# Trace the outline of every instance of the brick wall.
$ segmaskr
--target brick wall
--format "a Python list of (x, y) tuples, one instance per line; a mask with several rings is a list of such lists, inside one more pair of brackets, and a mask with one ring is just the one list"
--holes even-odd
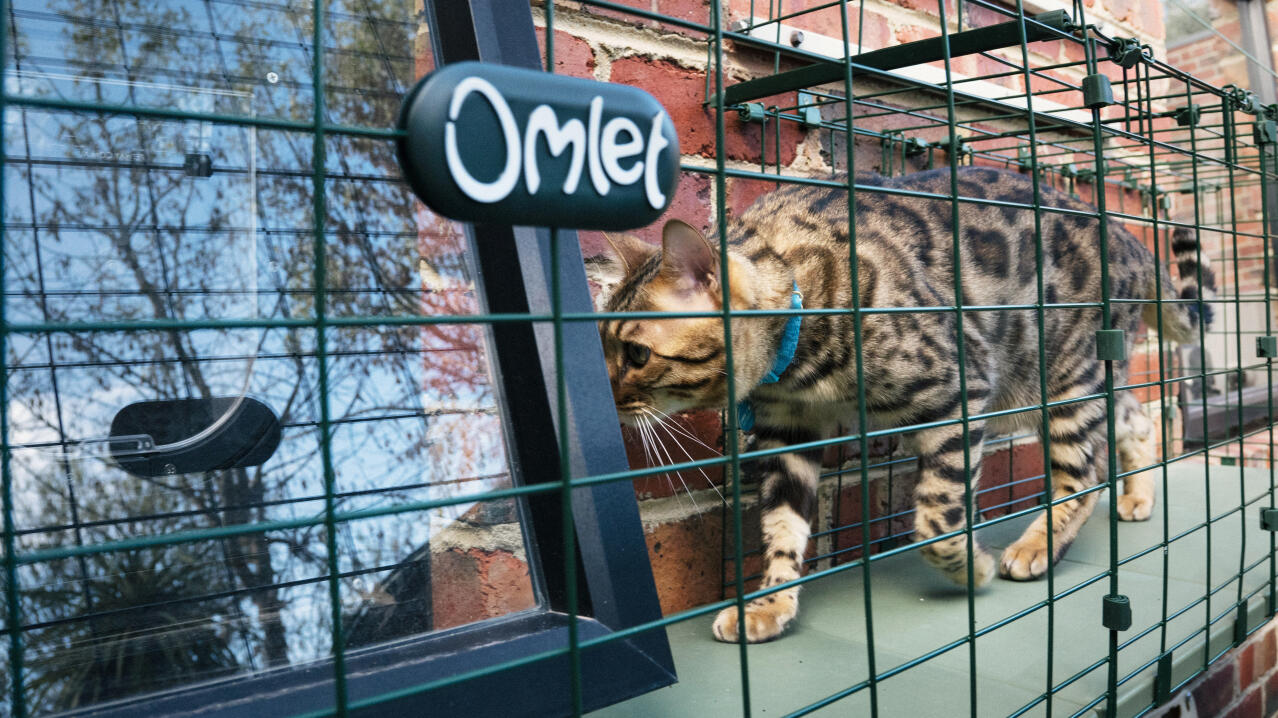
[[(747, 124), (730, 115), (723, 147), (715, 146), (715, 115), (706, 106), (707, 36), (685, 28), (566, 1), (555, 4), (555, 72), (638, 86), (653, 94), (669, 111), (678, 130), (684, 165), (710, 167), (721, 150), (729, 167), (819, 177), (844, 166), (844, 148), (827, 133), (807, 131), (795, 123), (782, 123), (779, 139), (771, 125)], [(717, 468), (649, 477), (634, 482), (662, 607), (669, 614), (732, 594), (723, 584), (735, 567), (723, 563), (732, 512), (724, 510), (724, 472)], [(816, 532), (831, 531), (812, 543), (808, 555), (822, 567), (860, 557), (862, 494), (854, 445), (828, 452), (826, 468), (847, 473), (822, 480)], [(997, 446), (987, 454), (980, 504), (984, 516), (991, 517), (1030, 506), (1042, 488), (1042, 450), (1035, 441), (1022, 440)], [(893, 464), (892, 446), (882, 442), (872, 449), (869, 495), (872, 539), (877, 549), (908, 541), (911, 474), (908, 464)], [(862, 13), (851, 12), (852, 31), (865, 51), (939, 34), (936, 3), (928, 0), (865, 0)], [(1174, 63), (1198, 61), (1202, 48), (1164, 48), (1162, 4), (1159, 0), (1084, 0), (1089, 22), (1103, 22), (1111, 35), (1138, 37)], [(682, 418), (668, 444), (669, 457), (646, 453), (635, 435), (627, 435), (629, 456), (634, 468), (712, 456), (722, 447), (721, 424), (716, 412)], [(1202, 705), (1227, 697), (1218, 707), (1250, 706), (1269, 697), (1255, 691), (1272, 680), (1273, 627), (1254, 641), (1268, 648), (1243, 648), (1228, 665), (1240, 664), (1249, 650), (1254, 668), (1264, 662), (1267, 668), (1240, 685), (1240, 669), (1231, 667), (1233, 684), (1209, 676), (1204, 682)], [(718, 213), (713, 182), (707, 174), (684, 172), (671, 207), (658, 222), (633, 234), (655, 244), (665, 219), (679, 218), (709, 232)], [(772, 56), (726, 43), (724, 75), (730, 83), (774, 73)], [(619, 0), (621, 4), (708, 24), (708, 0)], [(736, 216), (774, 184), (729, 177), (725, 212)], [(833, 7), (786, 21), (811, 36), (841, 36), (839, 8)], [(1081, 49), (1073, 43), (1036, 43), (1030, 47), (1030, 63), (1042, 67), (1081, 60)], [(476, 546), (472, 551), (455, 541), (443, 549), (457, 554), (450, 558), (504, 568), (511, 547)], [(1132, 361), (1132, 383), (1157, 378), (1159, 346), (1142, 340)], [(990, 58), (970, 56), (955, 59), (954, 72), (973, 76), (1007, 70)], [(858, 142), (854, 149), (858, 169), (880, 170), (883, 154), (878, 142)], [(1111, 186), (1106, 188), (1109, 207), (1141, 215), (1141, 196)], [(757, 516), (752, 496), (747, 494), (744, 509), (747, 553), (758, 549)], [(994, 13), (966, 4), (965, 28), (1002, 21)], [(725, 0), (725, 25), (747, 18), (751, 9), (748, 0)], [(857, 124), (885, 131), (910, 124), (903, 115), (887, 115)], [(581, 232), (580, 239), (586, 256), (602, 251), (606, 243), (599, 233)], [(1179, 452), (1179, 415), (1171, 398), (1169, 450)], [(1078, 68), (1055, 68), (1045, 73), (1078, 85), (1082, 73)], [(1244, 288), (1256, 288), (1260, 279), (1250, 264), (1237, 275)], [(1137, 390), (1153, 415), (1158, 415), (1158, 389)], [(532, 3), (539, 36), (544, 45), (544, 0)], [(822, 0), (793, 0), (785, 5), (787, 13), (822, 4)], [(1022, 77), (1014, 74), (993, 81), (1021, 91)], [(1254, 207), (1244, 198), (1238, 217), (1254, 223)], [(1203, 71), (1220, 72), (1220, 83), (1235, 66), (1218, 62)], [(1152, 247), (1157, 238), (1143, 226), (1130, 227)], [(944, 139), (941, 129), (916, 132), (930, 142)], [(1173, 217), (1184, 218), (1187, 204), (1177, 197)], [(1073, 187), (1086, 199), (1095, 189), (1080, 181)], [(994, 53), (1020, 63), (1019, 48)], [(795, 104), (793, 95), (764, 101), (783, 106)], [(931, 159), (940, 166), (949, 161), (944, 151), (935, 150)], [(925, 157), (907, 158), (907, 168), (922, 169)], [(1101, 68), (1117, 80), (1122, 70), (1103, 62)], [(1050, 81), (1035, 77), (1032, 89), (1047, 90)], [(1232, 267), (1222, 267), (1222, 281), (1233, 281)], [(747, 558), (747, 575), (759, 569), (754, 558)], [(490, 551), (507, 551), (494, 563)], [(909, 107), (910, 96), (900, 96), (901, 107)], [(1243, 244), (1238, 254), (1257, 249)]]
[(1270, 624), (1255, 633), (1240, 646), (1219, 660), (1164, 706), (1149, 714), (1149, 718), (1263, 718), (1278, 715), (1278, 645), (1276, 645), (1275, 626)]

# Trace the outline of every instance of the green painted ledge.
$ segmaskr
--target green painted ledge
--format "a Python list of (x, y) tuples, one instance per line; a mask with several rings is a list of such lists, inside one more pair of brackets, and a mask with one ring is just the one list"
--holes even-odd
[[(1269, 504), (1270, 471), (1179, 462), (1167, 469), (1168, 533), (1189, 532), (1166, 548), (1167, 576), (1164, 582), (1164, 551), (1158, 547), (1120, 568), (1120, 591), (1132, 599), (1133, 627), (1119, 636), (1125, 642), (1160, 622), (1165, 589), (1169, 619), (1166, 640), (1168, 647), (1184, 642), (1173, 654), (1173, 687), (1204, 667), (1205, 626), (1210, 622), (1210, 656), (1232, 645), (1241, 554), (1248, 567), (1269, 554), (1271, 535), (1259, 528), (1259, 509)], [(1046, 579), (1022, 584), (998, 579), (974, 598), (975, 623), (977, 631), (1021, 613), (1026, 614), (976, 639), (977, 716), (1015, 714), (1049, 687), (1048, 627), (1052, 633), (1050, 714), (1047, 700), (1024, 711), (1031, 716), (1088, 714), (1084, 707), (1105, 692), (1107, 666), (1085, 669), (1108, 654), (1108, 632), (1101, 625), (1102, 598), (1108, 591), (1108, 577), (1072, 590), (1107, 570), (1109, 552), (1108, 497), (1102, 498), (1093, 516), (1054, 573), (1055, 591), (1069, 594), (1055, 601), (1051, 622), (1047, 607), (1025, 612), (1050, 595)], [(895, 669), (968, 634), (968, 604), (964, 592), (948, 585), (912, 551), (872, 563), (872, 608), (876, 670), (881, 677), (877, 695), (879, 716), (923, 718), (970, 715), (970, 651), (967, 642), (925, 662), (894, 673)], [(857, 567), (806, 585), (798, 623), (784, 639), (747, 649), (752, 716), (784, 716), (863, 681), (869, 676), (862, 569)], [(687, 716), (697, 718), (742, 715), (740, 649), (712, 640), (708, 615), (668, 627), (680, 683), (592, 714), (610, 717)], [(1135, 716), (1152, 703), (1161, 631), (1156, 628), (1119, 651), (1119, 716)], [(1118, 526), (1120, 558), (1160, 545), (1165, 529), (1162, 503), (1150, 521)], [(870, 716), (869, 690), (861, 690), (812, 714), (826, 716)], [(1000, 549), (1016, 538), (1030, 517), (981, 528), (976, 534), (986, 545)], [(1244, 596), (1267, 584), (1271, 571), (1267, 559), (1242, 574)], [(1248, 630), (1263, 625), (1268, 590), (1250, 598)], [(1209, 508), (1215, 522), (1193, 529), (1207, 519)], [(1217, 590), (1204, 602), (1208, 585)], [(1091, 709), (1103, 716), (1103, 702)]]

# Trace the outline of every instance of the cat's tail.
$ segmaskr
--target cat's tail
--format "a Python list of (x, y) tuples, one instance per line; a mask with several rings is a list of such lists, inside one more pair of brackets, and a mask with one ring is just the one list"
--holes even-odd
[[(1200, 248), (1195, 232), (1190, 228), (1178, 227), (1173, 232), (1171, 240), (1171, 258), (1179, 273), (1179, 279), (1173, 282), (1162, 269), (1163, 298), (1170, 300), (1192, 300), (1162, 304), (1162, 338), (1183, 343), (1197, 343), (1199, 323), (1208, 327), (1212, 321), (1212, 305), (1204, 302), (1214, 299), (1216, 286), (1214, 272), (1209, 264), (1199, 262)], [(1158, 305), (1146, 304), (1143, 310), (1146, 325), (1153, 326), (1157, 325)], [(1150, 296), (1155, 296), (1151, 286)]]

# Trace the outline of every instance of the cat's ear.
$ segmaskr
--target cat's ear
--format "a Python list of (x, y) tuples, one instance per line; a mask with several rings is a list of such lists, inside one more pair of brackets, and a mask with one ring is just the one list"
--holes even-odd
[(635, 270), (656, 252), (656, 248), (630, 235), (616, 235), (604, 233), (609, 249), (602, 254), (585, 258), (585, 267), (588, 279), (600, 287), (594, 298), (596, 311), (602, 311), (616, 289), (629, 273)]
[(718, 252), (697, 229), (679, 220), (671, 220), (663, 227), (662, 275), (680, 291), (685, 292), (716, 288), (718, 281)]

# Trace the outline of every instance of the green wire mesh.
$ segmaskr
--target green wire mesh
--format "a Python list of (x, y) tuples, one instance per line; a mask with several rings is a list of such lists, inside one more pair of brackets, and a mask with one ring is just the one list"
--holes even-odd
[[(571, 679), (566, 687), (576, 714), (582, 713), (581, 656), (584, 649), (710, 615), (790, 586), (759, 587), (750, 567), (746, 506), (758, 489), (742, 466), (782, 450), (754, 450), (738, 431), (735, 399), (725, 409), (722, 456), (571, 479), (566, 463), (560, 482), (460, 492), (449, 496), (344, 508), (334, 456), (333, 337), (345, 331), (548, 322), (555, 332), (555, 356), (562, 356), (564, 322), (596, 322), (602, 315), (564, 312), (558, 290), (560, 232), (551, 229), (552, 301), (548, 315), (333, 311), (334, 263), (326, 221), (333, 211), (336, 174), (361, 172), (343, 166), (334, 140), (389, 144), (398, 136), (383, 119), (333, 121), (326, 102), (351, 56), (327, 57), (333, 31), (347, 32), (355, 10), (316, 3), (308, 11), (310, 117), (268, 117), (32, 94), (7, 81), (0, 89), (5, 172), (0, 179), (0, 205), (25, 188), (13, 179), (10, 118), (16, 111), (40, 110), (243, 127), (310, 138), (310, 157), (292, 172), (308, 184), (311, 279), (309, 316), (11, 321), (11, 289), (0, 290), (0, 414), (6, 630), (9, 716), (45, 713), (31, 696), (22, 571), (107, 554), (221, 541), (288, 529), (322, 529), (334, 688), (333, 715), (434, 689), (464, 678), (568, 655)], [(821, 478), (842, 498), (845, 487), (860, 494), (857, 515), (842, 515), (838, 500), (832, 525), (812, 533), (831, 547), (810, 558), (802, 585), (859, 571), (864, 619), (867, 672), (830, 695), (812, 695), (792, 713), (809, 714), (856, 696), (877, 716), (879, 684), (957, 650), (967, 655), (967, 714), (985, 715), (978, 686), (978, 639), (1039, 611), (1046, 613), (1044, 690), (1014, 713), (1052, 713), (1053, 699), (1095, 669), (1106, 671), (1106, 689), (1083, 708), (1116, 713), (1122, 686), (1153, 666), (1123, 664), (1123, 649), (1156, 633), (1161, 658), (1210, 635), (1213, 627), (1237, 620), (1236, 644), (1260, 626), (1248, 624), (1248, 607), (1261, 598), (1266, 618), (1276, 612), (1273, 534), (1264, 559), (1247, 563), (1244, 545), (1225, 579), (1188, 605), (1172, 605), (1168, 595), (1169, 547), (1200, 530), (1207, 536), (1206, 573), (1212, 578), (1212, 528), (1228, 521), (1245, 526), (1246, 510), (1274, 505), (1272, 459), (1267, 490), (1249, 496), (1241, 479), (1248, 439), (1262, 439), (1273, 454), (1273, 395), (1268, 390), (1261, 422), (1246, 417), (1246, 374), (1261, 372), (1273, 387), (1272, 355), (1251, 359), (1250, 342), (1274, 336), (1270, 311), (1270, 193), (1276, 172), (1270, 124), (1278, 115), (1241, 88), (1213, 86), (1150, 56), (1138, 41), (1108, 36), (1088, 20), (1088, 6), (1073, 4), (1072, 59), (1048, 68), (1032, 64), (1021, 2), (1012, 10), (977, 0), (939, 5), (942, 80), (936, 83), (842, 61), (840, 80), (742, 105), (727, 105), (724, 92), (738, 80), (729, 54), (747, 49), (769, 60), (775, 76), (799, 62), (826, 61), (782, 36), (782, 27), (821, 13), (836, 15), (843, 57), (864, 46), (865, 2), (798, 8), (752, 1), (745, 24), (729, 25), (718, 2), (708, 5), (703, 21), (602, 0), (586, 0), (575, 13), (622, 19), (621, 28), (650, 24), (684, 35), (707, 55), (704, 104), (713, 117), (714, 157), (682, 165), (685, 181), (709, 178), (717, 227), (728, 225), (734, 187), (799, 183), (875, 192), (838, 171), (863, 166), (870, 146), (884, 175), (934, 167), (982, 164), (1023, 170), (1033, 178), (1036, 224), (1046, 212), (1038, 191), (1045, 185), (1080, 194), (1105, 216), (1148, 229), (1157, 262), (1166, 262), (1170, 229), (1189, 227), (1220, 254), (1204, 257), (1223, 279), (1216, 332), (1230, 353), (1226, 368), (1209, 368), (1205, 352), (1210, 330), (1201, 329), (1195, 365), (1175, 371), (1161, 345), (1151, 370), (1116, 387), (1111, 366), (1101, 395), (1107, 407), (1109, 477), (1096, 490), (1110, 497), (1108, 522), (1109, 570), (1068, 586), (1049, 569), (1040, 600), (983, 626), (969, 590), (965, 634), (902, 662), (876, 653), (874, 584), (893, 579), (873, 570), (882, 560), (917, 549), (893, 499), (891, 478), (908, 473), (913, 460), (892, 449), (893, 436), (919, 428), (858, 431), (804, 445), (840, 453), (836, 467)], [(173, 532), (125, 534), (97, 542), (22, 549), (12, 466), (11, 350), (15, 343), (56, 334), (302, 330), (313, 332), (322, 508), (311, 515), (255, 520)], [(582, 640), (574, 619), (564, 648), (458, 676), (437, 679), (358, 703), (347, 696), (344, 577), (351, 575), (340, 527), (362, 521), (472, 503), (495, 504), (557, 491), (563, 516), (572, 516), (572, 488), (715, 467), (725, 473), (722, 600), (604, 637)], [(1160, 550), (1163, 564), (1160, 620), (1129, 633), (1110, 630), (1106, 648), (1084, 672), (1063, 676), (1053, 667), (1053, 643), (1061, 641), (1056, 602), (1094, 583), (1116, 596), (1127, 590), (1122, 567)], [(1159, 544), (1120, 551), (1114, 423), (1115, 396), (1137, 390), (1159, 403), (1161, 456), (1149, 469), (1160, 473), (1164, 536)], [(969, 557), (976, 530), (1054, 510), (1041, 475), (1017, 479), (1009, 466), (1007, 484), (966, 488)], [(1167, 519), (1168, 467), (1200, 461), (1208, 497), (1213, 483), (1237, 482), (1237, 503), (1204, 507), (1202, 522), (1173, 536)], [(1041, 234), (1037, 240), (1038, 301), (1018, 306), (813, 310), (851, 313), (855, 324), (857, 377), (862, 379), (861, 318), (880, 311), (950, 311), (960, 326), (971, 312), (1032, 311), (1040, 328), (1048, 312), (1099, 306), (1110, 327), (1108, 262), (1101, 261), (1102, 302), (1064, 307), (1046, 301)], [(958, 77), (948, 37), (971, 27), (979, 9), (989, 23), (1017, 20), (1019, 60), (984, 52), (980, 74)], [(785, 174), (783, 139), (798, 128), (826, 137), (828, 176)], [(1177, 452), (1169, 440), (1178, 395), (1200, 403), (1198, 446)], [(1086, 88), (1059, 77), (1066, 68), (1113, 76), (1113, 111), (1086, 108)], [(1208, 424), (1210, 386), (1220, 381), (1238, 436), (1218, 436)], [(34, 10), (0, 0), (0, 57), (14, 54), (14, 18), (35, 22)], [(743, 122), (757, 123), (758, 168), (724, 151)], [(736, 649), (741, 713), (752, 716), (751, 649), (743, 640)], [(563, 521), (570, 618), (579, 611), (572, 521)], [(557, 8), (551, 3), (533, 9), (544, 29), (546, 66), (555, 69)], [(1245, 295), (1238, 289), (1245, 263), (1261, 266), (1263, 294)], [(1039, 402), (1023, 408), (1045, 428), (1051, 403), (1041, 370)], [(1198, 612), (1201, 627), (1185, 637), (1168, 630), (1174, 620)], [(566, 377), (558, 373), (556, 413), (561, 427), (567, 425)], [(1260, 196), (1260, 220), (1240, 218), (1239, 197)], [(887, 515), (874, 512), (879, 473), (887, 473)], [(744, 392), (732, 384), (731, 322), (724, 321), (730, 397)], [(1264, 314), (1263, 328), (1244, 329), (1244, 310), (1256, 304)], [(955, 267), (959, 266), (957, 178), (952, 175)], [(1172, 685), (1169, 676), (1143, 710), (1148, 710), (1191, 679)], [(127, 21), (143, 22), (144, 5), (114, 4)], [(0, 254), (0, 282), (11, 282), (8, 250)], [(859, 426), (867, 426), (863, 382), (859, 382)], [(0, 231), (8, 248), (15, 221), (7, 215)], [(1172, 218), (1172, 205), (1192, 207), (1192, 218)], [(1196, 675), (1224, 652), (1207, 649)], [(1243, 578), (1264, 574), (1262, 583), (1245, 590)], [(1107, 257), (1106, 224), (1101, 222), (1100, 255)], [(1030, 91), (1016, 91), (996, 81), (1009, 78)], [(395, 7), (400, 20), (414, 16), (414, 8)], [(558, 451), (568, 454), (568, 436), (560, 431)], [(993, 98), (979, 81), (1007, 91)], [(1039, 332), (1039, 365), (1049, 351)], [(958, 425), (982, 420), (964, 410)], [(961, 296), (963, 277), (956, 270), (953, 289)], [(848, 258), (857, 287), (855, 251)], [(765, 314), (724, 310), (721, 316)], [(1051, 438), (1040, 446), (1045, 465)], [(1026, 437), (1003, 437), (1008, 447)], [(854, 211), (847, 232), (855, 239)]]

